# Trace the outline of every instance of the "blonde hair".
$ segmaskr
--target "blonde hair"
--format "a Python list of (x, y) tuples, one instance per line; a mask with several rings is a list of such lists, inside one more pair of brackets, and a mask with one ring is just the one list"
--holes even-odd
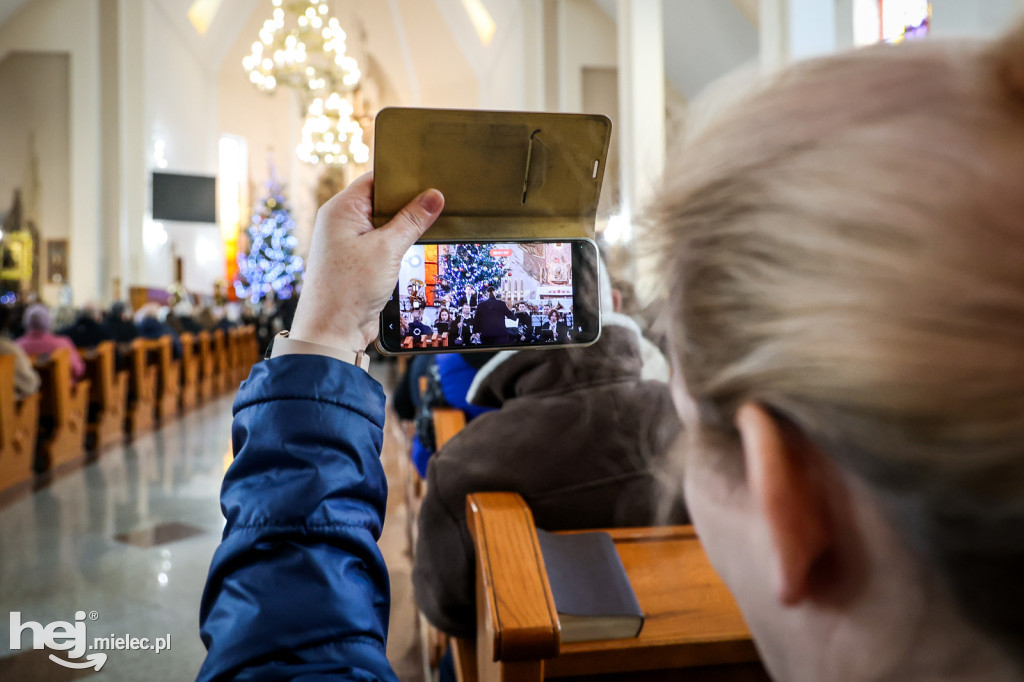
[(750, 401), (764, 405), (802, 430), (821, 450), (869, 482), (912, 547), (946, 580), (967, 616), (1024, 658), (1024, 387), (1024, 33), (1018, 32), (993, 45), (938, 42), (868, 49), (796, 65), (730, 109), (696, 136), (668, 174), (654, 215), (669, 291), (673, 350), (688, 389), (700, 408), (702, 427), (735, 437), (733, 422), (738, 405)]

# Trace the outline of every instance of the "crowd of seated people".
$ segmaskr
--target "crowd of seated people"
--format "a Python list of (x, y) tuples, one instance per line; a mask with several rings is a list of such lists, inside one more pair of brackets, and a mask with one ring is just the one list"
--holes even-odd
[[(77, 309), (59, 308), (52, 309), (41, 303), (0, 305), (0, 355), (13, 355), (15, 359), (15, 389), (20, 399), (40, 389), (40, 378), (33, 366), (32, 357), (45, 355), (62, 348), (68, 350), (73, 380), (80, 380), (85, 374), (85, 365), (80, 350), (94, 347), (107, 340), (120, 345), (129, 343), (137, 338), (158, 339), (163, 336), (171, 336), (176, 359), (183, 353), (179, 335), (186, 333), (197, 334), (204, 331), (227, 330), (249, 324), (256, 328), (260, 355), (272, 336), (290, 322), (296, 308), (293, 300), (267, 303), (253, 312), (236, 304), (221, 306), (194, 306), (190, 301), (181, 301), (172, 307), (148, 302), (135, 311), (125, 302), (117, 301), (105, 309), (89, 303)], [(71, 320), (66, 326), (54, 330), (56, 319)]]
[(551, 303), (520, 301), (511, 308), (492, 285), (478, 293), (473, 286), (467, 285), (462, 293), (455, 297), (448, 295), (436, 298), (433, 306), (428, 306), (413, 289), (405, 302), (408, 311), (402, 313), (401, 329), (403, 338), (423, 339), (438, 336), (447, 340), (442, 345), (468, 347), (477, 345), (494, 346), (546, 343), (566, 344), (572, 341), (573, 312), (571, 305), (567, 310), (561, 302)]
[[(181, 354), (180, 334), (232, 329), (245, 324), (272, 328), (261, 336), (269, 338), (281, 324), (278, 308), (273, 309), (274, 315), (267, 315), (262, 309), (256, 314), (249, 313), (236, 304), (196, 307), (188, 301), (181, 301), (171, 308), (152, 302), (144, 304), (135, 312), (125, 302), (117, 301), (105, 310), (89, 303), (76, 310), (54, 310), (41, 303), (0, 306), (0, 354), (25, 355), (25, 362), (18, 361), (19, 392), (33, 393), (39, 378), (29, 379), (34, 374), (27, 356), (43, 355), (59, 348), (68, 348), (75, 379), (83, 376), (85, 369), (78, 349), (91, 348), (106, 340), (125, 345), (136, 338), (158, 339), (164, 335), (174, 338), (175, 357)], [(54, 319), (70, 319), (71, 323), (55, 331)]]
[(23, 319), (25, 329), (25, 333), (15, 341), (28, 355), (44, 355), (63, 348), (69, 351), (72, 375), (75, 380), (81, 379), (85, 373), (85, 365), (74, 342), (66, 335), (53, 333), (53, 319), (50, 311), (44, 304), (34, 304), (26, 309)]

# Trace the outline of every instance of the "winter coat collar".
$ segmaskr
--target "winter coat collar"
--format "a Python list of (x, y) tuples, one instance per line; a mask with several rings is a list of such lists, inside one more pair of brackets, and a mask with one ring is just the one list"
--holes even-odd
[(640, 350), (640, 329), (632, 319), (617, 313), (609, 313), (602, 316), (602, 333), (600, 339), (589, 347), (539, 351), (527, 349), (500, 352), (480, 369), (469, 388), (467, 399), (472, 404), (487, 407), (500, 407), (505, 401), (526, 395), (544, 395), (568, 392), (585, 386), (640, 379), (643, 362)]

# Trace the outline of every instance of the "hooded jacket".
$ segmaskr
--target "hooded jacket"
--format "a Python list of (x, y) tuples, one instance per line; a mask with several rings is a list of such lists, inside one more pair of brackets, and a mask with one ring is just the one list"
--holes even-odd
[(232, 431), (235, 458), (224, 478), (220, 502), (226, 521), (222, 542), (214, 555), (200, 609), (200, 634), (209, 652), (197, 678), (201, 681), (319, 679), (398, 682), (385, 654), (390, 602), (387, 570), (377, 545), (386, 506), (387, 484), (379, 458), (383, 437), (384, 395), (380, 385), (361, 369), (334, 359), (310, 355), (288, 355), (258, 363), (235, 397)]
[[(465, 495), (480, 491), (514, 491), (525, 497), (539, 528), (555, 530), (652, 525), (663, 498), (651, 466), (666, 452), (680, 430), (666, 383), (641, 380), (642, 360), (638, 335), (633, 327), (606, 322), (600, 340), (590, 347), (553, 350), (501, 352), (481, 369), (469, 391), (470, 403), (499, 408), (472, 421), (430, 460), (427, 493), (421, 508), (413, 576), (417, 606), (436, 627), (455, 636), (472, 637), (476, 633), (474, 551), (465, 516)], [(681, 507), (668, 520), (675, 523), (687, 520)]]

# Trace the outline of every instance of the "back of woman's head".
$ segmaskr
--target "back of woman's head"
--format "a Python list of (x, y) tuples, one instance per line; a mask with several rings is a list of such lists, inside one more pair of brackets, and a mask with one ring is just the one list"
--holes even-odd
[(51, 313), (45, 305), (41, 304), (33, 304), (26, 309), (24, 316), (24, 326), (28, 331), (39, 332), (47, 332), (51, 330), (53, 325)]
[(754, 401), (800, 429), (823, 452), (865, 480), (924, 565), (935, 566), (970, 619), (1024, 659), (1024, 328), (1024, 32), (995, 45), (930, 43), (879, 47), (797, 65), (735, 106), (696, 136), (670, 172), (654, 217), (661, 231), (675, 357), (704, 427), (735, 437), (734, 417), (740, 404)]

